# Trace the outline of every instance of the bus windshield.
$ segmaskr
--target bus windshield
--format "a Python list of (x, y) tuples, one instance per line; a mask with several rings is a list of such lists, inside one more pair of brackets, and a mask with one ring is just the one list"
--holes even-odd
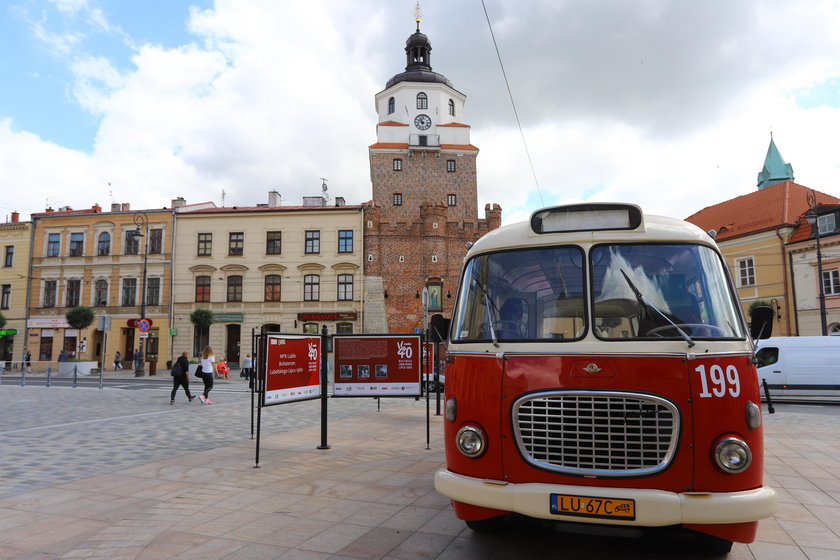
[(692, 338), (744, 338), (744, 333), (735, 302), (728, 287), (722, 261), (713, 250), (704, 246), (688, 244), (613, 244), (596, 246), (590, 252), (596, 337), (607, 339), (648, 338), (681, 338), (686, 334)]
[(478, 255), (467, 262), (462, 278), (458, 301), (453, 318), (452, 340), (457, 342), (562, 341), (580, 340), (590, 332), (602, 340), (648, 339), (653, 340), (689, 338), (693, 339), (744, 338), (743, 326), (727, 282), (722, 261), (712, 249), (699, 244), (601, 244), (590, 249), (588, 282), (583, 265), (587, 260), (581, 247), (563, 246), (514, 250)]

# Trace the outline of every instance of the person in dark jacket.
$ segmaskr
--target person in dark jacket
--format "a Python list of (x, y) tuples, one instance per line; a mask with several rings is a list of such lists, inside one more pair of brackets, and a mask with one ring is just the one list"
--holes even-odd
[(176, 361), (172, 368), (171, 373), (173, 377), (173, 387), (171, 393), (170, 405), (175, 405), (175, 397), (179, 386), (182, 386), (189, 402), (190, 402), (196, 397), (190, 393), (188, 377), (189, 367), (188, 353), (185, 351)]

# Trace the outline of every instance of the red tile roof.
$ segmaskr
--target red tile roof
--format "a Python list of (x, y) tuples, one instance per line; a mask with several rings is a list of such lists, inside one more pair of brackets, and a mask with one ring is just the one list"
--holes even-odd
[(471, 150), (478, 151), (478, 148), (471, 144), (467, 145), (447, 144), (442, 144), (439, 146), (443, 149), (454, 150), (460, 149), (461, 150)]
[[(790, 181), (784, 181), (739, 197), (705, 208), (686, 218), (687, 221), (696, 225), (706, 231), (713, 229), (717, 231), (716, 241), (726, 240), (773, 229), (778, 226), (796, 226), (800, 217), (808, 208), (807, 196), (811, 189)], [(818, 204), (840, 203), (839, 198), (814, 190)]]
[(378, 126), (408, 126), (408, 124), (398, 122), (394, 121), (386, 121), (378, 123)]
[(360, 205), (344, 205), (340, 206), (330, 205), (324, 206), (279, 206), (275, 207), (263, 206), (247, 206), (223, 207), (207, 208), (187, 211), (179, 214), (179, 216), (201, 214), (234, 213), (257, 212), (266, 212), (321, 211), (327, 210), (331, 211), (342, 210), (358, 210), (363, 207)]
[[(789, 239), (788, 243), (793, 243), (810, 239), (814, 232), (814, 228), (803, 216), (798, 226)], [(817, 214), (820, 215), (828, 214), (827, 209), (837, 210), (838, 206), (836, 205), (827, 205), (817, 203)], [(837, 235), (833, 233), (829, 233), (820, 236), (821, 238), (830, 235)]]
[(376, 143), (369, 146), (369, 148), (374, 149), (408, 149), (408, 143), (389, 143), (379, 142), (381, 143)]
[(440, 124), (436, 126), (443, 127), (465, 127), (470, 129), (471, 125), (461, 123), (453, 122), (454, 123), (450, 123)]

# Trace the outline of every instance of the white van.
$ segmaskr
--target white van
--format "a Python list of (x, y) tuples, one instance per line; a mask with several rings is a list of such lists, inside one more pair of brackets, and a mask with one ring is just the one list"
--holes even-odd
[(766, 380), (772, 396), (840, 396), (840, 336), (805, 336), (803, 337), (773, 337), (758, 341), (756, 357), (759, 381)]

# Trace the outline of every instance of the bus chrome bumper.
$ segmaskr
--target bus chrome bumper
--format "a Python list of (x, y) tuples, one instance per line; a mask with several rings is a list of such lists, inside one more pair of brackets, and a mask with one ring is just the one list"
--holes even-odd
[[(436, 490), (450, 499), (467, 504), (523, 514), (529, 517), (575, 522), (644, 526), (650, 527), (683, 524), (725, 524), (757, 521), (772, 516), (778, 508), (778, 496), (772, 488), (766, 487), (743, 491), (720, 493), (677, 493), (652, 489), (638, 489), (529, 483), (513, 484), (458, 475), (447, 470), (439, 470), (435, 475), (434, 481)], [(632, 520), (599, 516), (582, 516), (551, 513), (550, 506), (551, 496), (560, 494), (595, 498), (601, 500), (634, 500), (635, 514)]]

